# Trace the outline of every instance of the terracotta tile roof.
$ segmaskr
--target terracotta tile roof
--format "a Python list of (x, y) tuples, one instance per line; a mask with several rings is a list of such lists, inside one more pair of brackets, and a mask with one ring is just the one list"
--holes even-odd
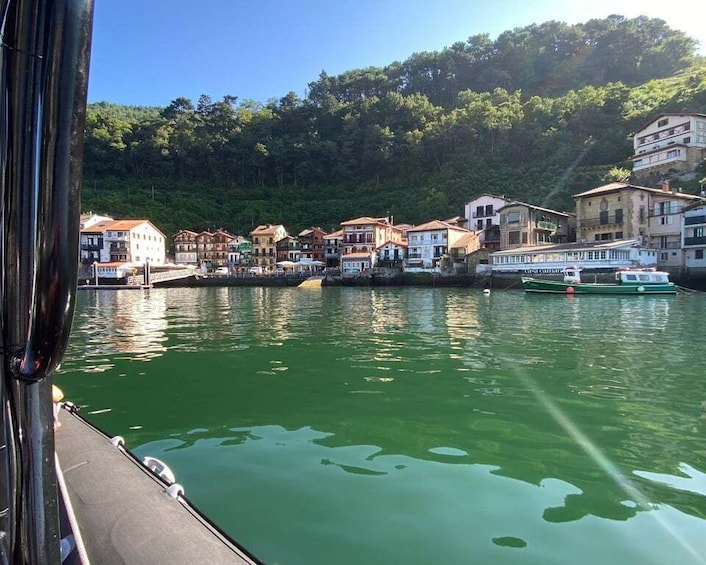
[(138, 219), (136, 220), (115, 220), (107, 229), (118, 231), (130, 231), (136, 227), (148, 222), (148, 220), (142, 219)]
[(252, 230), (251, 234), (260, 235), (268, 235), (272, 234), (273, 235), (277, 233), (278, 229), (283, 228), (283, 225), (279, 224), (274, 225), (270, 224), (260, 225)]
[(364, 216), (366, 217), (361, 217), (351, 220), (341, 222), (341, 226), (355, 225), (368, 224), (381, 224), (386, 223), (386, 218), (376, 218), (370, 217)]
[(434, 220), (407, 230), (407, 232), (428, 231), (434, 230), (451, 229), (458, 231), (470, 231), (459, 226), (450, 224), (439, 220)]

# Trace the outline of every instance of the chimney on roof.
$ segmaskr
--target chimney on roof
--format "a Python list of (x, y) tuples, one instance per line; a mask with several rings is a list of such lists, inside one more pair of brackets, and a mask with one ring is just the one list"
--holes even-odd
[(668, 193), (669, 191), (670, 193), (670, 187), (669, 180), (664, 180), (662, 183), (662, 192)]

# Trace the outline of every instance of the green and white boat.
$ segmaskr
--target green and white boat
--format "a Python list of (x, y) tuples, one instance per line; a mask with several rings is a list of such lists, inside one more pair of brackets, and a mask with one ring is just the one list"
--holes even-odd
[(638, 268), (618, 269), (615, 274), (615, 282), (605, 283), (586, 283), (581, 281), (580, 273), (581, 269), (573, 265), (562, 269), (563, 281), (522, 277), (522, 283), (526, 292), (531, 293), (566, 294), (600, 294), (629, 295), (664, 294), (677, 294), (677, 287), (674, 283), (669, 281), (669, 273), (650, 268)]

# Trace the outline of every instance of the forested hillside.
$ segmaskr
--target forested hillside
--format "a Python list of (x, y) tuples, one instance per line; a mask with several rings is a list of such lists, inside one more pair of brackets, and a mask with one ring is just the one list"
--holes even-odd
[[(396, 222), (416, 223), (463, 213), (463, 203), (486, 191), (561, 210), (573, 210), (572, 194), (598, 185), (613, 167), (630, 168), (631, 133), (661, 112), (685, 111), (706, 113), (706, 61), (695, 56), (695, 42), (658, 19), (611, 17), (573, 26), (552, 22), (507, 31), (493, 41), (486, 35), (475, 36), (434, 53), (417, 53), (385, 67), (352, 70), (338, 76), (321, 75), (310, 83), (306, 100), (291, 94), (263, 105), (229, 96), (216, 101), (205, 95), (195, 102), (177, 97), (167, 108), (135, 108), (103, 103), (89, 105), (85, 153), (83, 209), (125, 217), (147, 217), (169, 236), (179, 229), (223, 229), (246, 235), (254, 225), (266, 222), (284, 223), (291, 232), (313, 225), (335, 230), (341, 220), (361, 215), (393, 215)], [(679, 182), (686, 192), (698, 191), (698, 179)]]

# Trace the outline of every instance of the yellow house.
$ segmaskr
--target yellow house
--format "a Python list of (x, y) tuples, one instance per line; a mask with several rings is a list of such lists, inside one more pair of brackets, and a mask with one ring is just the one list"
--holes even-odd
[(262, 268), (267, 271), (273, 271), (276, 263), (276, 242), (288, 235), (286, 230), (283, 225), (266, 224), (257, 226), (250, 234), (253, 249), (252, 254), (253, 264)]

